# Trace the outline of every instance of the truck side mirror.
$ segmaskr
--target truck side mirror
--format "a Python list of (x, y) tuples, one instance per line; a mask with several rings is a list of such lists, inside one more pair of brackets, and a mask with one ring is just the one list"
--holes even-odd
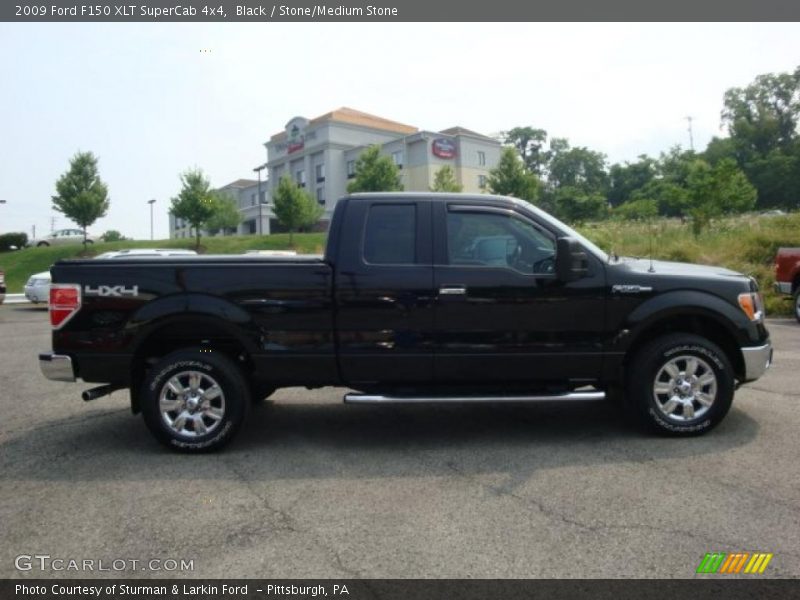
[(563, 237), (557, 239), (555, 267), (558, 279), (565, 282), (573, 281), (585, 277), (588, 273), (588, 258), (585, 250), (577, 240), (569, 237)]

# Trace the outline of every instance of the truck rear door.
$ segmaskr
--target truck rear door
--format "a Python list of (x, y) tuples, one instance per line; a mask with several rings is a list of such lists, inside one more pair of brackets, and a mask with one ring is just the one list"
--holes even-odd
[(352, 386), (422, 384), (433, 380), (433, 278), (431, 224), (431, 204), (430, 200), (379, 198), (350, 198), (344, 215), (336, 267), (335, 299), (340, 371), (344, 382)]

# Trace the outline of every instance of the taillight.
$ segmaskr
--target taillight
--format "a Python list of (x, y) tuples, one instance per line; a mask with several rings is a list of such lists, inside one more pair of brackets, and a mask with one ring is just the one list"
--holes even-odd
[(81, 289), (79, 285), (75, 284), (51, 284), (49, 295), (49, 311), (51, 324), (54, 329), (59, 329), (64, 325), (77, 313), (81, 306)]

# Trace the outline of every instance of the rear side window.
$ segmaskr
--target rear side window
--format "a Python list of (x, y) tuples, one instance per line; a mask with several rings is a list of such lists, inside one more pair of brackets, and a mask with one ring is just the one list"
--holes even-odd
[(368, 215), (364, 239), (364, 261), (371, 264), (416, 264), (416, 205), (412, 204), (402, 205), (371, 205)]

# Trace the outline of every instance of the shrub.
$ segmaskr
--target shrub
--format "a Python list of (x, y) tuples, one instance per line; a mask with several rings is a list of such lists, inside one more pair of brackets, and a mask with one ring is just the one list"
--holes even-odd
[(26, 233), (22, 232), (12, 232), (0, 235), (0, 252), (10, 251), (12, 246), (18, 249), (24, 248), (28, 241), (28, 237)]

